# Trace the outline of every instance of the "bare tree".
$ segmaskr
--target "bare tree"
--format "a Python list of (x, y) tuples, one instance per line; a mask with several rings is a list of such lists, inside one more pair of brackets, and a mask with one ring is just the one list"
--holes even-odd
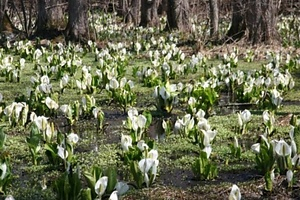
[(248, 41), (254, 44), (262, 42), (270, 43), (277, 39), (278, 33), (276, 28), (277, 18), (277, 14), (279, 6), (279, 2), (275, 0), (233, 0), (232, 6), (233, 10), (231, 27), (227, 33), (226, 38), (233, 40), (237, 40), (241, 38), (246, 34)]
[(14, 1), (8, 1), (10, 8), (10, 15), (11, 15), (17, 18), (21, 25), (20, 31), (24, 33), (26, 37), (28, 37), (32, 35), (34, 31), (36, 14), (36, 1), (34, 0), (18, 0)]
[(127, 10), (127, 8), (128, 0), (119, 0), (118, 3), (119, 7), (118, 12), (118, 14), (124, 18), (125, 18)]
[(161, 0), (159, 7), (160, 14), (163, 16), (167, 16), (168, 6), (168, 0)]
[(139, 24), (140, 18), (140, 10), (141, 4), (140, 0), (119, 0), (119, 7), (120, 7), (119, 11), (120, 11), (119, 13), (123, 18), (126, 23), (132, 23), (137, 26)]
[(159, 21), (158, 12), (158, 5), (159, 7), (160, 0), (141, 0), (141, 18), (140, 25), (145, 27), (148, 26), (154, 26), (158, 25)]
[(219, 25), (218, 27), (219, 21), (219, 15), (218, 0), (211, 0), (209, 1), (210, 13), (210, 36), (216, 39), (218, 39), (218, 31)]
[(66, 30), (66, 34), (70, 40), (81, 41), (85, 42), (89, 39), (89, 35), (88, 14), (88, 0), (69, 0), (68, 5), (68, 24)]
[(7, 0), (0, 0), (0, 31), (3, 31), (5, 27), (4, 21), (5, 17), (6, 14), (5, 14), (7, 7)]
[(140, 21), (140, 10), (141, 4), (140, 0), (131, 0), (131, 5), (130, 14), (132, 18), (132, 23), (133, 21), (134, 25), (138, 25)]
[(38, 12), (36, 25), (37, 27), (36, 31), (36, 35), (44, 35), (42, 36), (49, 34), (49, 32), (61, 30), (65, 28), (65, 22), (64, 18), (63, 5), (61, 0), (39, 0), (38, 3)]
[(189, 2), (185, 0), (168, 0), (168, 5), (167, 18), (167, 22), (168, 20), (167, 26), (169, 29), (173, 29), (186, 30), (190, 28), (189, 17), (190, 17), (189, 8)]
[(232, 3), (232, 15), (231, 26), (226, 36), (231, 40), (236, 40), (241, 38), (245, 33), (246, 28), (245, 19), (245, 12), (246, 12), (245, 8), (245, 4), (247, 0), (233, 0)]

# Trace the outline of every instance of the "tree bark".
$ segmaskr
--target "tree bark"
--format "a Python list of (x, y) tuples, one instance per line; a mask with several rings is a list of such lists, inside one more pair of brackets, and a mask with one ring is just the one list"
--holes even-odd
[(218, 0), (211, 0), (209, 1), (210, 11), (210, 36), (213, 38), (218, 39), (218, 31), (219, 25), (218, 27), (219, 21), (219, 13), (218, 4)]
[(231, 26), (228, 32), (227, 33), (226, 38), (230, 39), (229, 40), (229, 41), (236, 40), (240, 39), (245, 33), (246, 29), (245, 18), (245, 6), (246, 0), (233, 0), (232, 5), (232, 15)]
[(61, 5), (62, 1), (60, 0), (57, 1), (53, 0), (39, 0), (38, 3), (38, 12), (36, 25), (37, 27), (36, 31), (36, 35), (41, 36), (46, 36), (52, 33), (52, 32), (56, 32), (65, 28), (65, 23), (63, 9)]
[(128, 0), (119, 0), (118, 11), (118, 15), (124, 18), (124, 22), (125, 20), (126, 12), (128, 4)]
[(87, 42), (89, 38), (88, 14), (88, 1), (86, 0), (69, 0), (68, 7), (68, 16), (69, 16), (68, 20), (68, 24), (66, 29), (67, 37), (71, 40), (83, 42)]
[(141, 19), (140, 26), (146, 27), (147, 26), (157, 26), (159, 22), (158, 13), (159, 0), (141, 0)]
[(123, 21), (127, 23), (133, 23), (136, 27), (139, 23), (140, 19), (140, 12), (139, 14), (140, 8), (140, 0), (120, 0), (119, 3), (120, 10), (119, 14), (123, 17)]
[(0, 31), (4, 31), (5, 29), (5, 22), (4, 24), (5, 18), (5, 14), (7, 7), (7, 0), (0, 0)]
[(141, 8), (140, 0), (131, 0), (131, 11), (130, 13), (132, 17), (132, 21), (136, 27), (139, 24), (140, 20), (140, 6)]
[(262, 42), (267, 43), (271, 43), (274, 41), (278, 40), (278, 32), (276, 28), (277, 23), (278, 3), (274, 0), (234, 0), (233, 3), (232, 25), (227, 34), (226, 37), (233, 40), (237, 40), (241, 38), (246, 35), (246, 39), (253, 44), (257, 44)]
[(185, 0), (168, 0), (168, 4), (167, 21), (167, 28), (170, 29), (188, 30), (190, 29), (189, 16), (189, 2)]
[(167, 16), (168, 8), (168, 0), (161, 0), (161, 2), (159, 6), (159, 14), (161, 14), (163, 16)]
[(273, 39), (277, 39), (278, 33), (276, 28), (277, 24), (277, 12), (276, 5), (274, 0), (249, 0), (249, 8), (247, 13), (246, 14), (246, 20), (247, 26), (249, 33), (248, 40), (254, 44), (256, 44), (262, 42), (271, 43)]

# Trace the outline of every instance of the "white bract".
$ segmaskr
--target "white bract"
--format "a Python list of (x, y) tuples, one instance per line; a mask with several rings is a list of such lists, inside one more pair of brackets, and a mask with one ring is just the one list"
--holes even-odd
[(207, 130), (202, 130), (203, 135), (204, 133), (204, 138), (203, 142), (204, 146), (209, 146), (211, 141), (214, 139), (217, 133), (217, 131), (215, 130), (211, 130), (205, 131)]
[(137, 118), (136, 122), (139, 128), (143, 129), (145, 127), (147, 120), (147, 118), (143, 115), (139, 115)]
[(292, 126), (290, 131), (289, 134), (291, 141), (291, 145), (292, 155), (296, 155), (297, 153), (297, 147), (296, 143), (294, 139), (294, 132), (295, 128), (296, 127)]
[(289, 186), (292, 181), (293, 179), (293, 171), (292, 170), (288, 170), (286, 173), (286, 176)]
[(275, 121), (274, 113), (267, 110), (265, 110), (262, 115), (263, 120), (264, 124), (266, 127), (265, 132), (265, 136), (267, 136), (267, 135), (272, 133), (274, 131), (274, 127)]
[(118, 191), (113, 191), (109, 198), (109, 200), (118, 200), (118, 194), (117, 196)]
[(210, 124), (209, 126), (208, 120), (203, 117), (199, 118), (198, 117), (198, 121), (197, 125), (200, 130), (206, 130), (206, 131), (211, 129)]
[(62, 147), (62, 145), (60, 145), (57, 147), (58, 151), (58, 156), (64, 160), (68, 157), (68, 151), (64, 149), (66, 148)]
[(115, 79), (117, 78), (112, 78), (109, 83), (109, 88), (113, 89), (117, 89), (119, 86), (119, 82)]
[(34, 122), (40, 131), (45, 131), (47, 127), (48, 122), (48, 118), (44, 116), (39, 116), (34, 118)]
[(78, 135), (74, 133), (70, 133), (67, 137), (68, 141), (72, 144), (74, 144), (78, 143), (79, 140), (79, 136)]
[(8, 195), (5, 199), (6, 200), (15, 200), (15, 199), (12, 195)]
[(95, 191), (99, 198), (101, 198), (103, 194), (104, 194), (107, 187), (108, 181), (108, 177), (106, 176), (101, 177), (96, 183), (95, 186), (94, 190), (95, 188)]
[(260, 143), (256, 143), (252, 145), (251, 148), (251, 149), (254, 153), (259, 154), (260, 152)]
[(150, 149), (149, 148), (147, 144), (146, 144), (144, 140), (140, 140), (139, 142), (138, 140), (137, 147), (142, 151)]
[(176, 120), (174, 128), (174, 132), (177, 133), (178, 133), (184, 136), (187, 136), (190, 130), (192, 130), (194, 126), (194, 119), (190, 114), (186, 114), (181, 120), (180, 118)]
[(5, 107), (4, 111), (3, 109), (4, 114), (8, 117), (10, 125), (19, 123), (20, 121), (23, 126), (27, 121), (27, 116), (29, 109), (28, 105), (24, 102), (17, 102), (19, 103), (14, 102), (13, 103)]
[(50, 109), (52, 109), (57, 110), (59, 107), (59, 105), (53, 100), (49, 97), (46, 97), (45, 102), (46, 106)]
[(95, 119), (97, 119), (99, 115), (99, 113), (103, 113), (101, 109), (102, 108), (97, 107), (93, 109), (92, 112), (93, 115)]
[(124, 152), (125, 150), (125, 152), (129, 150), (129, 147), (132, 147), (132, 140), (131, 136), (122, 134), (121, 139), (121, 145)]
[(66, 74), (65, 74), (60, 81), (60, 88), (62, 89), (66, 87), (68, 85), (69, 81), (69, 76)]
[(128, 129), (134, 132), (134, 138), (132, 138), (136, 141), (138, 141), (142, 139), (142, 136), (146, 129), (147, 122), (147, 118), (142, 114), (138, 114), (138, 112), (136, 108), (130, 108), (128, 111), (128, 117), (126, 122), (124, 122), (124, 123)]
[(206, 146), (205, 145), (204, 149), (201, 150), (204, 151), (206, 153), (207, 157), (208, 160), (212, 151), (212, 148), (210, 144)]
[(235, 148), (238, 148), (239, 146), (238, 139), (235, 135), (234, 137), (234, 143), (233, 143)]
[(5, 162), (0, 165), (1, 175), (0, 179), (2, 180), (6, 177), (7, 173), (7, 165)]
[(275, 119), (274, 115), (267, 110), (265, 110), (262, 115), (264, 123), (266, 124), (269, 123), (274, 124), (275, 123)]
[(72, 118), (73, 109), (72, 111), (72, 106), (70, 105), (64, 104), (66, 105), (62, 105), (61, 104), (60, 109), (66, 117), (70, 120), (72, 120), (73, 116)]
[(249, 122), (250, 122), (251, 118), (251, 113), (250, 111), (246, 109), (247, 110), (245, 110), (242, 112), (238, 112), (238, 122), (240, 126), (240, 127)]
[(275, 147), (275, 151), (278, 156), (290, 156), (291, 154), (291, 147), (282, 139), (278, 142), (277, 143)]
[(271, 91), (271, 100), (273, 105), (277, 107), (278, 107), (280, 106), (283, 99), (283, 96), (282, 98), (280, 92), (277, 91), (279, 90), (274, 89), (272, 90)]
[(158, 154), (157, 150), (152, 150), (148, 152), (148, 157), (141, 160), (138, 164), (140, 171), (143, 173), (144, 177), (144, 183), (145, 181), (147, 188), (151, 184), (150, 181), (148, 173), (151, 168), (151, 176), (153, 176), (152, 182), (153, 181), (154, 181), (156, 176), (158, 164), (159, 164), (159, 160), (157, 160), (158, 156)]
[(172, 110), (174, 105), (178, 103), (178, 98), (177, 85), (175, 84), (171, 84), (168, 82), (167, 81), (164, 85), (158, 86), (155, 87), (153, 95), (156, 100), (158, 110), (163, 111), (167, 111), (165, 112), (170, 113)]
[(241, 199), (241, 195), (240, 190), (236, 184), (234, 184), (231, 189), (230, 195), (229, 196), (229, 200), (239, 200)]
[(149, 185), (149, 180), (150, 182), (149, 178), (148, 174), (147, 174), (150, 169), (151, 169), (154, 164), (154, 160), (149, 158), (145, 158), (143, 159), (140, 161), (139, 161), (138, 165), (141, 172), (143, 173), (144, 177), (144, 181), (146, 184), (148, 188)]

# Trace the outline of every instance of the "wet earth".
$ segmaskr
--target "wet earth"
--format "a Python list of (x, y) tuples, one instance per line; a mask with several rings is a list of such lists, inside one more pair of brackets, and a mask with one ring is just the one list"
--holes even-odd
[[(230, 188), (232, 184), (238, 184), (242, 194), (242, 199), (300, 199), (300, 189), (299, 176), (295, 177), (296, 181), (293, 188), (288, 188), (286, 180), (283, 176), (276, 176), (272, 192), (265, 191), (265, 184), (263, 176), (259, 175), (255, 168), (254, 163), (241, 163), (246, 167), (240, 170), (222, 171), (221, 167), (219, 170), (218, 176), (215, 180), (205, 181), (196, 180), (192, 171), (178, 167), (172, 168), (172, 169), (160, 167), (158, 176), (155, 184), (151, 188), (147, 188), (133, 192), (129, 192), (123, 199), (227, 199), (230, 192)], [(104, 110), (106, 127), (104, 133), (96, 133), (101, 135), (95, 137), (104, 138), (104, 143), (109, 144), (119, 144), (120, 142), (121, 129), (123, 122), (128, 116), (119, 110), (111, 110)], [(149, 129), (148, 133), (150, 137), (157, 139), (163, 137), (162, 133), (161, 118), (157, 118), (153, 117), (153, 124)], [(84, 126), (75, 127), (77, 132), (81, 134), (80, 137), (90, 137), (89, 130), (95, 133), (96, 131), (96, 121), (90, 120), (87, 122), (83, 122)], [(92, 151), (98, 144), (96, 139), (91, 141), (90, 147), (86, 149), (76, 149), (79, 151)]]

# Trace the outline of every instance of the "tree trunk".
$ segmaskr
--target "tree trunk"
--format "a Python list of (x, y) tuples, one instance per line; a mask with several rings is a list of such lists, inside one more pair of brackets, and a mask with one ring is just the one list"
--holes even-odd
[(276, 28), (277, 24), (277, 15), (276, 17), (277, 11), (275, 3), (275, 0), (249, 0), (249, 8), (247, 11), (246, 16), (246, 20), (247, 28), (249, 32), (248, 40), (252, 43), (255, 44), (262, 42), (271, 43), (273, 39), (277, 39), (278, 33)]
[(245, 33), (246, 28), (245, 19), (245, 6), (246, 0), (233, 0), (232, 5), (232, 15), (231, 26), (228, 32), (227, 33), (226, 38), (230, 39), (229, 40), (229, 41), (236, 40), (240, 39)]
[(88, 1), (86, 0), (69, 0), (68, 7), (68, 17), (69, 15), (68, 21), (67, 30), (66, 28), (67, 35), (70, 40), (85, 42), (89, 39), (89, 35), (88, 16)]
[(46, 36), (54, 32), (56, 32), (65, 28), (65, 26), (64, 15), (62, 6), (60, 4), (63, 2), (60, 0), (57, 1), (53, 0), (39, 0), (38, 3), (38, 13), (36, 25), (37, 25), (36, 35), (42, 36)]
[(7, 0), (0, 0), (0, 32), (1, 32), (5, 30), (5, 14), (7, 7)]
[(50, 26), (50, 27), (54, 27), (60, 29), (65, 28), (64, 25), (65, 25), (64, 20), (64, 16), (63, 9), (61, 5), (58, 5), (62, 3), (62, 0), (48, 0), (50, 4), (49, 5), (47, 9), (48, 11), (48, 17), (49, 21), (48, 22)]
[(247, 32), (246, 39), (253, 44), (257, 44), (262, 42), (267, 43), (271, 43), (276, 40), (278, 40), (278, 32), (276, 28), (277, 20), (277, 14), (279, 6), (277, 4), (274, 0), (233, 0), (233, 6), (232, 25), (227, 34), (227, 38), (229, 38), (233, 40), (237, 40), (242, 38)]
[(168, 8), (168, 0), (161, 0), (161, 2), (159, 6), (159, 14), (161, 14), (163, 16), (167, 16)]
[(211, 0), (209, 1), (210, 9), (210, 36), (215, 39), (218, 39), (218, 31), (219, 25), (218, 27), (219, 21), (219, 13), (218, 4), (218, 0)]
[(140, 26), (146, 27), (147, 26), (157, 26), (159, 23), (158, 12), (159, 0), (141, 0), (141, 19)]
[(118, 15), (124, 18), (124, 22), (125, 20), (127, 11), (128, 1), (129, 0), (119, 0), (118, 11)]
[(132, 23), (136, 26), (138, 25), (140, 20), (139, 19), (140, 15), (139, 10), (140, 12), (140, 0), (120, 0), (119, 3), (120, 10), (119, 14), (123, 17), (123, 21), (127, 23)]
[(140, 20), (140, 6), (141, 8), (140, 0), (131, 0), (131, 9), (130, 13), (132, 18), (132, 21), (136, 27), (139, 24)]
[(189, 2), (185, 0), (168, 0), (168, 4), (167, 21), (167, 27), (170, 29), (189, 30), (190, 29), (189, 16)]

